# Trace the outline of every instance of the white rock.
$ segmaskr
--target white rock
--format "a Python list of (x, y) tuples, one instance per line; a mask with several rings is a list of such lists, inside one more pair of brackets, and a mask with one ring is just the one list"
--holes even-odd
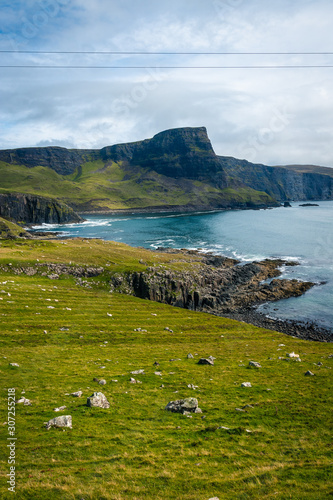
[(62, 427), (67, 427), (72, 428), (72, 417), (69, 415), (65, 416), (62, 416), (56, 417), (50, 420), (45, 424), (48, 431), (51, 427), (57, 427), (55, 428)]
[(261, 368), (261, 365), (257, 362), (253, 361), (249, 361), (249, 367)]
[(249, 382), (243, 382), (241, 385), (241, 387), (252, 387), (251, 383)]
[(53, 410), (56, 412), (62, 411), (67, 408), (66, 407), (66, 406), (60, 406), (62, 407), (58, 407)]
[(144, 374), (144, 370), (143, 369), (139, 369), (139, 370), (132, 371), (131, 374), (135, 375), (140, 374)]
[(299, 358), (299, 354), (296, 354), (293, 352), (289, 353), (287, 353), (286, 356), (290, 358)]
[(18, 367), (21, 366), (17, 363), (9, 363), (10, 366)]
[(71, 393), (71, 396), (77, 397), (81, 397), (82, 395), (82, 391), (76, 391), (78, 392)]

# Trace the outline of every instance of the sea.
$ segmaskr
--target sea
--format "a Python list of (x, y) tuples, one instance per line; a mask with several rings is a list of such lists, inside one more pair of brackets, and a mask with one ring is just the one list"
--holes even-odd
[(235, 258), (239, 260), (241, 265), (248, 262), (262, 260), (268, 258), (277, 258), (299, 262), (298, 266), (283, 267), (282, 278), (316, 282), (316, 286), (299, 297), (261, 305), (257, 310), (274, 319), (293, 320), (304, 322), (310, 321), (333, 332), (333, 201), (317, 201), (318, 206), (300, 207), (301, 202), (292, 203), (290, 208), (282, 207), (258, 210), (234, 210), (186, 213), (135, 213), (123, 215), (80, 214), (87, 220), (78, 224), (34, 226), (33, 230), (58, 231), (62, 237), (100, 238), (152, 249), (163, 247), (194, 249)]

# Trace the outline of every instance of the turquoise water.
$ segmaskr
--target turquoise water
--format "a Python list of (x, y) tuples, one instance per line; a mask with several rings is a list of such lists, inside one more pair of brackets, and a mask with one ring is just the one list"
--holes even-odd
[[(275, 318), (313, 321), (322, 326), (333, 329), (333, 201), (318, 203), (320, 207), (299, 207), (299, 203), (292, 203), (292, 208), (278, 208), (266, 210), (231, 211), (187, 214), (177, 213), (140, 214), (108, 216), (104, 215), (83, 215), (87, 220), (83, 224), (61, 225), (42, 225), (38, 229), (62, 231), (62, 235), (98, 238), (123, 242), (133, 246), (140, 246), (153, 249), (162, 246), (166, 247), (200, 249), (228, 256), (235, 257), (244, 262), (268, 258), (280, 258), (299, 261), (299, 266), (286, 268), (283, 277), (314, 281), (319, 284), (303, 296), (261, 306), (260, 310)], [(328, 283), (319, 285), (323, 280)]]

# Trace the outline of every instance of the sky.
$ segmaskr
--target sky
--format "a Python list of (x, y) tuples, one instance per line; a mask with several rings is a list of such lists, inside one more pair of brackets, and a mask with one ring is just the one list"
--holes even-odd
[[(1, 0), (0, 10), (0, 149), (53, 145), (71, 148), (100, 148), (109, 145), (146, 139), (169, 128), (206, 126), (215, 153), (269, 165), (296, 164), (313, 164), (333, 167), (333, 32), (332, 28), (333, 4), (331, 0), (194, 0), (93, 0)], [(252, 66), (275, 66), (267, 68), (256, 68)], [(298, 66), (290, 68), (276, 66)]]

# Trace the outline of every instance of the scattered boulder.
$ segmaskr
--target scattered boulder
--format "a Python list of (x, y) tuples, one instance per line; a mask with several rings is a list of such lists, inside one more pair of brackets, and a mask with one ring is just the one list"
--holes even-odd
[(198, 406), (198, 400), (195, 398), (187, 398), (183, 399), (169, 402), (165, 408), (165, 410), (177, 413), (186, 414), (186, 412), (191, 413), (202, 413), (202, 411)]
[(241, 387), (252, 387), (252, 384), (249, 382), (243, 382), (241, 385)]
[(83, 391), (79, 391), (69, 394), (74, 397), (81, 397), (83, 393), (81, 392)]
[(286, 353), (286, 356), (290, 358), (299, 358), (299, 354), (296, 354), (293, 352), (289, 353)]
[(53, 411), (57, 412), (62, 411), (67, 408), (65, 407), (67, 406), (60, 406), (62, 407), (58, 407), (53, 410)]
[(98, 383), (101, 385), (106, 385), (106, 380), (105, 379), (101, 379), (101, 381), (100, 379)]
[(24, 403), (22, 404), (27, 405), (31, 406), (32, 404), (29, 399), (28, 399), (23, 396), (22, 396), (17, 400), (16, 401), (17, 404)]
[(72, 417), (69, 415), (65, 415), (67, 416), (62, 416), (56, 417), (48, 421), (45, 425), (47, 430), (48, 430), (52, 427), (60, 428), (63, 427), (68, 427), (72, 430)]
[(214, 366), (214, 360), (210, 357), (208, 358), (200, 358), (198, 362), (199, 365), (209, 365)]
[(139, 370), (132, 371), (131, 374), (136, 375), (140, 374), (144, 374), (144, 370), (143, 369), (139, 369)]
[(187, 356), (188, 359), (193, 359), (194, 357), (190, 352)]
[(88, 407), (92, 407), (109, 408), (110, 404), (104, 394), (100, 392), (94, 392), (91, 396), (87, 398), (87, 405)]
[(173, 333), (173, 330), (168, 327), (163, 328), (165, 329), (163, 330), (168, 331), (171, 333)]
[(199, 387), (192, 384), (188, 384), (188, 386), (187, 387), (194, 390), (198, 388)]
[(213, 497), (208, 500), (219, 500), (219, 498), (217, 497)]
[(160, 362), (159, 364), (156, 360), (153, 364), (155, 366), (160, 366)]
[(305, 374), (305, 376), (314, 376), (314, 372), (313, 374), (309, 369)]
[(17, 363), (9, 363), (9, 365), (14, 367), (18, 367), (21, 366)]
[(260, 363), (252, 361), (249, 361), (249, 367), (261, 368), (261, 367)]

